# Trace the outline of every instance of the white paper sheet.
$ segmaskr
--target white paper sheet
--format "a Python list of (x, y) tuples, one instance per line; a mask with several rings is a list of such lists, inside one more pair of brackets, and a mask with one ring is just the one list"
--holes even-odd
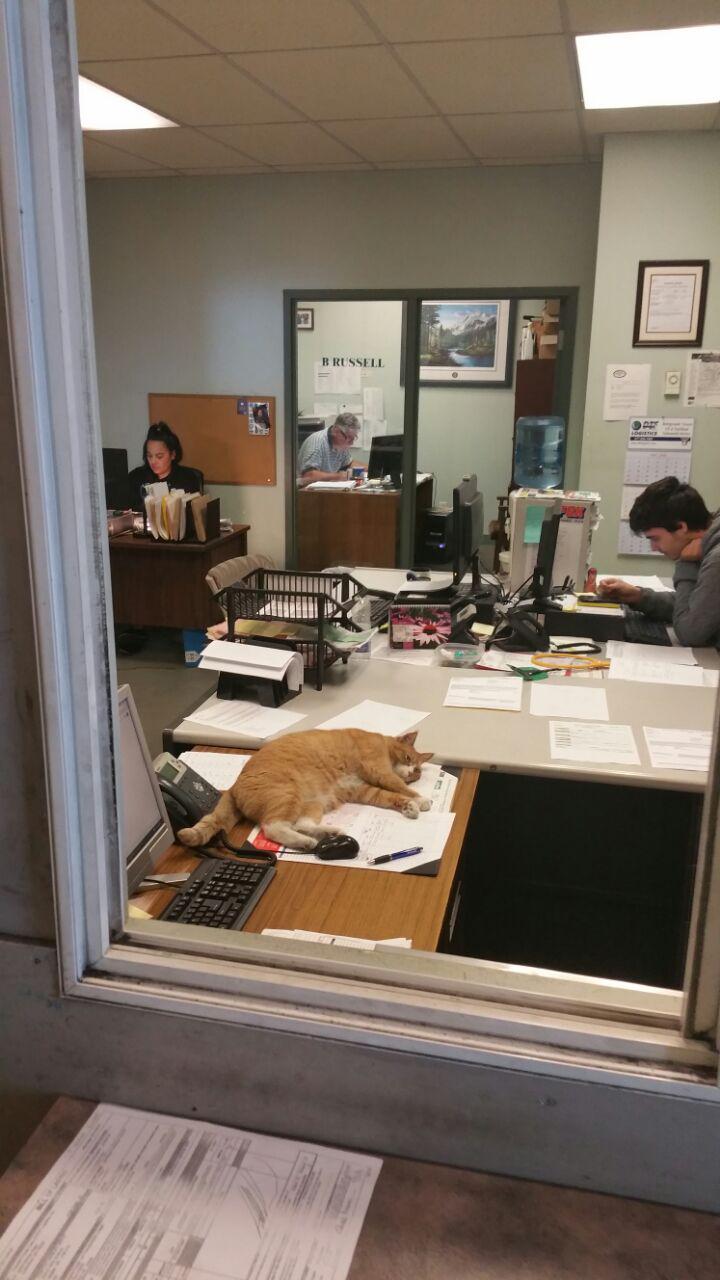
[(454, 774), (446, 771), (440, 766), (426, 761), (422, 766), (422, 772), (419, 780), (411, 784), (413, 789), (422, 797), (429, 799), (431, 803), (431, 812), (449, 812), (458, 780)]
[(331, 481), (316, 481), (303, 487), (305, 491), (318, 490), (345, 491), (354, 489), (356, 485), (354, 480)]
[(384, 400), (384, 393), (382, 387), (376, 386), (365, 386), (362, 391), (362, 410), (363, 418), (374, 420), (381, 420), (385, 418)]
[(300, 929), (278, 929), (266, 928), (261, 931), (264, 936), (271, 936), (288, 938), (322, 944), (364, 950), (373, 950), (388, 946), (407, 948), (412, 947), (412, 939), (403, 937), (375, 940), (342, 935), (318, 933)]
[[(628, 659), (644, 663), (655, 663), (657, 659), (657, 646), (621, 641), (607, 641), (605, 649), (605, 657), (610, 660), (617, 659)], [(662, 646), (662, 662), (693, 667), (697, 665), (692, 648), (680, 646), (666, 647)]]
[(521, 711), (523, 682), (519, 678), (499, 675), (485, 677), (477, 675), (462, 677), (453, 677), (450, 681), (443, 705), (451, 707), (472, 708), (517, 712)]
[(10, 1278), (102, 1276), (106, 1280), (181, 1276), (186, 1280), (270, 1280), (281, 1275), (284, 1280), (342, 1280), (346, 1276), (382, 1162), (376, 1158), (197, 1121), (101, 1104), (12, 1222), (0, 1242), (0, 1275)]
[(531, 683), (530, 714), (537, 716), (560, 717), (580, 720), (607, 721), (609, 717), (606, 694), (604, 689), (593, 689), (573, 687), (568, 682), (561, 684), (548, 681), (541, 683)]
[(289, 689), (297, 693), (302, 686), (304, 678), (304, 667), (301, 655), (292, 650), (248, 643), (240, 643), (224, 640), (213, 640), (204, 649), (200, 662), (200, 668), (227, 673), (280, 681), (285, 677)]
[(682, 686), (716, 687), (718, 683), (718, 670), (706, 670), (696, 665), (685, 665), (672, 662), (640, 660), (628, 657), (613, 657), (611, 662), (608, 674), (609, 679), (637, 682)]
[(313, 413), (315, 417), (333, 418), (337, 416), (338, 410), (338, 406), (337, 401), (315, 401), (313, 407)]
[(687, 374), (685, 382), (685, 403), (689, 406), (705, 406), (716, 407), (720, 406), (720, 350), (698, 350), (692, 352), (688, 357)]
[(238, 755), (221, 752), (205, 752), (196, 750), (180, 753), (179, 760), (187, 765), (218, 790), (223, 791), (229, 789), (234, 783), (246, 764), (252, 757), (248, 755)]
[[(409, 872), (440, 859), (455, 818), (455, 813), (421, 812), (417, 818), (411, 819), (397, 812), (364, 805), (349, 804), (341, 806), (322, 819), (323, 826), (338, 827), (358, 841), (360, 852), (355, 858), (323, 861), (316, 858), (314, 854), (282, 850), (278, 855), (282, 861), (302, 862), (317, 866), (354, 868), (374, 871)], [(421, 853), (377, 866), (372, 865), (372, 858), (418, 846), (422, 849)], [(256, 839), (259, 828), (254, 828), (249, 837), (251, 842)]]
[(603, 416), (604, 421), (614, 421), (625, 420), (632, 416), (647, 416), (651, 366), (650, 364), (607, 364), (606, 371)]
[(183, 723), (190, 724), (198, 724), (205, 728), (212, 727), (236, 733), (245, 738), (263, 740), (291, 726), (305, 717), (305, 713), (290, 712), (279, 708), (265, 708), (256, 703), (247, 701), (218, 699), (217, 695), (212, 695), (203, 704), (189, 715)]
[(428, 716), (429, 712), (416, 710), (370, 700), (364, 700), (347, 710), (316, 726), (320, 729), (336, 729), (355, 728), (392, 736), (396, 736), (408, 731)]
[[(623, 581), (639, 587), (656, 591), (665, 591), (669, 589), (657, 575), (628, 575), (622, 574)], [(599, 583), (609, 578), (620, 576), (616, 574), (598, 574), (597, 581)]]
[(687, 730), (644, 727), (644, 733), (652, 767), (670, 770), (687, 770), (705, 772), (709, 769), (711, 741), (711, 730)]
[(549, 727), (551, 755), (552, 759), (588, 763), (616, 763), (631, 766), (641, 764), (631, 726), (610, 724), (593, 724), (577, 721), (550, 721)]

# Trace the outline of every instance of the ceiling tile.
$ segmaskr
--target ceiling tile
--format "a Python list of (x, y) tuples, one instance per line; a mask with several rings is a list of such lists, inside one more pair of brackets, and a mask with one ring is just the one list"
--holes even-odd
[(166, 18), (146, 6), (143, 0), (75, 0), (78, 50), (80, 60), (103, 60), (107, 59), (161, 57), (205, 52), (203, 45)]
[(427, 41), (558, 33), (563, 30), (558, 0), (489, 0), (408, 0), (362, 0), (364, 9), (389, 41)]
[(102, 172), (125, 172), (129, 170), (137, 171), (145, 169), (156, 172), (159, 166), (146, 159), (106, 144), (88, 135), (84, 135), (83, 140), (86, 173)]
[(382, 47), (267, 53), (251, 57), (231, 55), (231, 60), (251, 73), (313, 119), (343, 119), (422, 115), (433, 114), (432, 108), (388, 52)]
[(574, 165), (586, 163), (581, 157), (574, 156), (564, 157), (546, 157), (541, 154), (534, 158), (526, 157), (510, 157), (502, 159), (488, 159), (483, 162), (483, 167), (494, 167), (531, 166), (550, 167), (560, 165)]
[(165, 166), (176, 169), (207, 167), (220, 168), (243, 168), (247, 166), (256, 167), (256, 161), (246, 158), (215, 140), (189, 128), (143, 130), (128, 132), (123, 135), (123, 146), (135, 155)]
[(588, 33), (647, 30), (669, 27), (679, 27), (718, 22), (720, 18), (720, 7), (717, 0), (683, 0), (682, 5), (676, 0), (601, 0), (566, 0), (570, 31)]
[(306, 172), (310, 173), (321, 172), (328, 173), (335, 172), (358, 171), (366, 171), (371, 170), (373, 166), (368, 163), (357, 162), (335, 165), (281, 165), (277, 167), (279, 172), (290, 173), (297, 173)]
[(536, 36), (525, 38), (406, 44), (396, 46), (398, 53), (442, 111), (448, 113), (520, 111), (571, 109), (577, 105), (575, 83), (571, 72), (564, 38), (559, 36)]
[(469, 168), (481, 167), (477, 159), (466, 159), (464, 160), (405, 161), (396, 161), (382, 162), (377, 166), (381, 170), (431, 169)]
[(608, 133), (658, 131), (692, 131), (712, 128), (717, 111), (717, 104), (597, 110), (584, 110), (582, 114), (585, 129), (588, 134), (604, 134)]
[(295, 119), (297, 114), (241, 74), (219, 54), (197, 57), (120, 61), (112, 63), (82, 63), (80, 69), (83, 74), (182, 124), (215, 125), (281, 121)]
[(223, 51), (250, 52), (277, 49), (295, 49), (377, 43), (377, 37), (349, 0), (241, 0), (156, 0), (157, 6), (181, 22), (216, 48)]
[(338, 163), (345, 161), (354, 161), (358, 158), (338, 141), (313, 123), (285, 123), (281, 124), (247, 125), (211, 128), (206, 131), (212, 136), (267, 164)]
[(365, 158), (374, 162), (417, 161), (431, 161), (468, 158), (466, 149), (443, 121), (438, 117), (361, 121), (346, 121), (328, 122), (328, 128), (338, 137), (351, 146)]
[(571, 111), (541, 112), (460, 116), (450, 117), (452, 124), (476, 156), (483, 158), (501, 158), (509, 156), (565, 156), (572, 155), (583, 156), (581, 136), (575, 112)]

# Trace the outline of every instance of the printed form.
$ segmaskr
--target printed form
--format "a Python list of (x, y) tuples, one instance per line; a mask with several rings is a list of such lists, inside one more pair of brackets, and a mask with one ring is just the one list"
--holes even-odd
[(53, 1277), (100, 1276), (105, 1280), (269, 1280), (342, 1280), (347, 1274), (381, 1164), (380, 1159), (190, 1120), (101, 1104), (11, 1224), (0, 1242), (0, 1280), (49, 1280)]

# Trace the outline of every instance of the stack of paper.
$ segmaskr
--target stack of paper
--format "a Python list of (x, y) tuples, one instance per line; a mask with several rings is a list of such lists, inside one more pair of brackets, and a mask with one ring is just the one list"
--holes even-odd
[(148, 530), (155, 538), (170, 541), (180, 541), (185, 537), (187, 529), (187, 507), (202, 496), (195, 493), (188, 494), (181, 490), (168, 491), (166, 482), (160, 482), (152, 486), (153, 491), (164, 489), (164, 493), (153, 493), (145, 497), (145, 506)]
[(313, 482), (305, 486), (305, 490), (327, 490), (338, 491), (355, 489), (356, 485), (354, 480), (347, 480), (343, 481), (319, 481)]
[(304, 672), (302, 657), (297, 653), (288, 649), (219, 640), (214, 640), (204, 649), (200, 663), (201, 668), (259, 679), (279, 681), (286, 677), (289, 690), (296, 692), (302, 687)]

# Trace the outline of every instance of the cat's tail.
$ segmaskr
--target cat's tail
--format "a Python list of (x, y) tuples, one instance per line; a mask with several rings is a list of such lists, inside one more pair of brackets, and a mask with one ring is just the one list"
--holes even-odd
[(236, 804), (233, 796), (232, 788), (224, 793), (213, 811), (204, 817), (192, 827), (182, 829), (177, 832), (178, 839), (184, 844), (194, 847), (204, 845), (221, 831), (230, 832), (240, 819), (241, 813)]

